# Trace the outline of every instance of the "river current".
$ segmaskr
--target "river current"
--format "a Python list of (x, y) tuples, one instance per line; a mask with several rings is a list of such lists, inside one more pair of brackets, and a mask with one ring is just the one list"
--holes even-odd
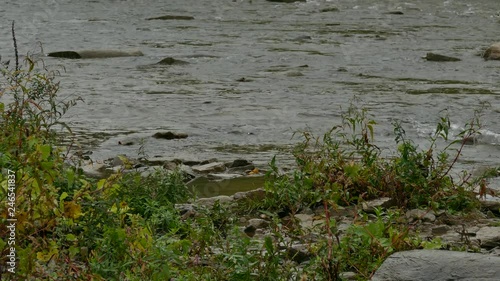
[[(92, 158), (99, 161), (122, 153), (136, 158), (141, 146), (147, 155), (194, 160), (243, 158), (265, 164), (277, 153), (285, 161), (290, 158), (285, 151), (301, 139), (292, 137), (296, 131), (307, 130), (320, 134), (339, 123), (341, 114), (356, 96), (360, 101), (358, 106), (365, 106), (376, 121), (375, 138), (380, 148), (391, 151), (395, 149), (392, 122), (401, 122), (410, 138), (423, 147), (442, 114), (450, 115), (454, 134), (458, 132), (482, 104), (489, 104), (482, 117), (484, 127), (477, 143), (464, 151), (464, 162), (475, 167), (500, 165), (500, 61), (483, 61), (479, 54), (492, 43), (500, 41), (500, 8), (497, 0), (454, 0), (386, 1), (364, 0), (312, 1), (283, 4), (257, 0), (123, 0), (72, 1), (68, 0), (3, 0), (0, 10), (0, 56), (12, 59), (13, 53), (10, 26), (12, 20), (16, 20), (16, 35), (21, 53), (46, 54), (53, 51), (95, 49), (141, 50), (145, 56), (78, 60), (44, 57), (47, 68), (60, 70), (61, 96), (66, 99), (80, 97), (84, 100), (68, 112), (65, 119), (78, 135), (81, 144), (93, 151)], [(160, 140), (150, 137), (158, 131), (186, 132), (190, 137), (180, 140)], [(428, 51), (460, 58), (459, 62), (430, 62), (423, 59)], [(167, 56), (190, 63), (186, 65), (159, 66), (155, 64)], [(145, 20), (164, 15), (193, 16), (193, 20)], [(133, 142), (129, 147), (120, 144)]]

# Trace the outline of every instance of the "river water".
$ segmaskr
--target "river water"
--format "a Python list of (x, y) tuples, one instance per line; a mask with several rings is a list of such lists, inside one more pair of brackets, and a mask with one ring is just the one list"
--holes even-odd
[[(16, 31), (20, 52), (41, 53), (39, 42), (45, 52), (88, 49), (140, 49), (145, 55), (140, 57), (76, 60), (45, 57), (48, 68), (61, 70), (61, 96), (67, 99), (79, 96), (85, 101), (68, 111), (65, 119), (79, 136), (82, 145), (91, 147), (93, 160), (101, 160), (120, 154), (136, 157), (142, 144), (146, 155), (195, 160), (244, 158), (265, 164), (277, 153), (284, 161), (291, 159), (284, 151), (301, 139), (292, 138), (294, 132), (309, 129), (320, 134), (339, 122), (341, 114), (355, 95), (361, 100), (358, 105), (366, 107), (378, 123), (375, 128), (375, 139), (381, 148), (389, 151), (395, 148), (391, 122), (400, 120), (410, 138), (422, 146), (443, 113), (450, 116), (456, 133), (483, 103), (490, 103), (483, 116), (484, 130), (476, 145), (467, 147), (464, 156), (468, 166), (500, 165), (500, 137), (500, 61), (482, 61), (478, 54), (493, 42), (500, 41), (500, 8), (497, 0), (450, 0), (388, 1), (362, 0), (312, 1), (282, 4), (258, 0), (122, 0), (71, 1), (67, 0), (3, 0), (0, 10), (0, 54), (4, 58), (12, 57), (11, 20), (16, 20)], [(182, 140), (158, 140), (151, 137), (157, 131), (186, 132), (190, 137)], [(422, 58), (428, 51), (461, 58), (459, 62), (428, 62)], [(154, 64), (167, 56), (186, 61), (188, 65), (162, 66)], [(193, 16), (194, 20), (145, 20), (164, 15)], [(130, 141), (135, 143), (129, 147), (118, 144)], [(400, 11), (404, 14), (394, 14), (389, 11)]]

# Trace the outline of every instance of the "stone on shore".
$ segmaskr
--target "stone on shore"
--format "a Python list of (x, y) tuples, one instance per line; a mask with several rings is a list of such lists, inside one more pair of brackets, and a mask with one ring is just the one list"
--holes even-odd
[(373, 276), (372, 281), (393, 281), (400, 280), (411, 281), (448, 280), (468, 280), (495, 281), (500, 280), (500, 257), (476, 253), (460, 252), (437, 250), (413, 250), (411, 251), (397, 252), (386, 259), (382, 265)]

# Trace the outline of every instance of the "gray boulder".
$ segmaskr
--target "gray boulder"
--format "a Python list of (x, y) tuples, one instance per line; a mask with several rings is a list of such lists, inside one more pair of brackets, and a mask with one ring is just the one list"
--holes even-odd
[(486, 60), (500, 60), (500, 42), (498, 42), (493, 44), (483, 53), (482, 57)]
[(372, 281), (398, 281), (402, 280), (407, 281), (448, 281), (457, 280), (480, 281), (495, 281), (500, 280), (500, 257), (476, 253), (460, 252), (437, 250), (413, 250), (396, 253), (387, 258), (382, 265), (373, 276)]

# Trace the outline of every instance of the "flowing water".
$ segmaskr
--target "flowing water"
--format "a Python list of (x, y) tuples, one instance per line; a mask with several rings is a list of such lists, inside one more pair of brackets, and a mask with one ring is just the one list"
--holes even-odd
[[(365, 0), (312, 1), (282, 4), (258, 0), (122, 0), (71, 1), (67, 0), (4, 0), (0, 8), (0, 55), (5, 59), (13, 56), (10, 28), (11, 20), (16, 20), (16, 33), (21, 53), (31, 52), (40, 53), (40, 42), (45, 54), (54, 51), (92, 49), (140, 49), (145, 55), (141, 57), (75, 60), (47, 57), (43, 59), (49, 68), (61, 70), (61, 96), (68, 98), (80, 96), (84, 101), (69, 111), (65, 119), (80, 136), (82, 145), (91, 145), (93, 160), (102, 160), (122, 153), (135, 157), (141, 144), (147, 154), (186, 159), (233, 159), (241, 157), (266, 164), (276, 152), (285, 160), (291, 158), (280, 152), (300, 140), (292, 137), (294, 132), (309, 129), (320, 134), (339, 122), (341, 113), (356, 95), (377, 121), (375, 137), (381, 149), (394, 149), (392, 121), (401, 121), (410, 138), (423, 145), (442, 114), (450, 115), (456, 134), (483, 103), (490, 103), (482, 119), (485, 126), (477, 144), (466, 148), (467, 166), (500, 165), (500, 61), (483, 61), (478, 55), (493, 42), (500, 41), (500, 10), (497, 0), (451, 0), (387, 1)], [(180, 140), (158, 140), (151, 137), (157, 131), (186, 132), (190, 137)], [(428, 62), (422, 58), (428, 51), (461, 58), (459, 62)], [(168, 56), (190, 63), (186, 65), (159, 66), (154, 64)], [(145, 20), (164, 15), (193, 16), (194, 20)], [(134, 142), (129, 147), (118, 142)]]

